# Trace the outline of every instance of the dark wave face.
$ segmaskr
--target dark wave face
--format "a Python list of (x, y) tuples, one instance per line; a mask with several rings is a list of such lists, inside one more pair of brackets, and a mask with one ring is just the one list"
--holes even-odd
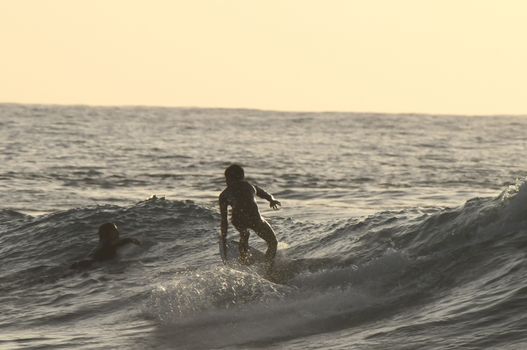
[[(275, 277), (267, 280), (257, 268), (234, 268), (220, 264), (216, 236), (218, 221), (217, 210), (187, 201), (176, 201), (154, 198), (129, 207), (97, 206), (75, 209), (34, 217), (7, 210), (2, 211), (3, 232), (0, 241), (0, 294), (2, 309), (0, 328), (11, 336), (3, 343), (10, 347), (23, 334), (22, 329), (48, 329), (47, 335), (27, 341), (33, 346), (59, 346), (61, 342), (80, 347), (102, 347), (110, 342), (117, 347), (157, 348), (221, 348), (263, 346), (305, 348), (315, 336), (317, 347), (354, 343), (357, 348), (382, 348), (405, 341), (418, 348), (447, 348), (453, 345), (470, 348), (498, 348), (525, 341), (522, 330), (527, 324), (524, 314), (527, 234), (527, 183), (521, 182), (494, 198), (474, 198), (461, 207), (427, 212), (416, 209), (381, 212), (367, 217), (313, 222), (276, 217), (272, 220), (281, 241)], [(117, 222), (123, 237), (135, 237), (142, 241), (142, 246), (123, 249), (115, 260), (80, 271), (69, 269), (70, 264), (82, 258), (97, 244), (96, 226), (107, 221)], [(62, 330), (75, 324), (73, 333)], [(260, 242), (253, 240), (254, 246), (264, 249)]]

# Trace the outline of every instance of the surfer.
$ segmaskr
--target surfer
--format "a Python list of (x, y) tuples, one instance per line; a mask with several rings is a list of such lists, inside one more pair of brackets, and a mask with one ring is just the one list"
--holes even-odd
[(119, 238), (120, 233), (117, 227), (114, 223), (105, 223), (100, 226), (98, 231), (99, 241), (98, 246), (89, 254), (89, 259), (80, 261), (75, 263), (70, 267), (75, 268), (82, 268), (89, 267), (94, 261), (105, 261), (114, 258), (117, 254), (117, 249), (120, 247), (130, 243), (137, 245), (142, 244), (136, 238)]
[(266, 241), (268, 247), (265, 256), (269, 268), (271, 268), (273, 260), (276, 254), (277, 246), (277, 240), (274, 231), (267, 221), (261, 216), (255, 198), (255, 196), (268, 200), (272, 209), (277, 210), (281, 203), (270, 194), (257, 186), (253, 185), (246, 181), (243, 168), (235, 163), (225, 169), (225, 175), (227, 187), (219, 196), (219, 201), (221, 217), (221, 229), (220, 242), (226, 255), (226, 240), (228, 228), (228, 206), (232, 207), (231, 222), (240, 234), (239, 248), (240, 254), (240, 262), (245, 264), (249, 263), (248, 249), (249, 229), (253, 230), (259, 237)]

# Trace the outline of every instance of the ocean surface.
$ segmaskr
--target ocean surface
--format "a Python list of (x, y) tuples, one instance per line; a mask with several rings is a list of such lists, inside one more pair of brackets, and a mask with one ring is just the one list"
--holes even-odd
[[(361, 113), (294, 113), (233, 109), (4, 105), (0, 105), (0, 349), (527, 349), (527, 117), (487, 116), (388, 115)], [(224, 187), (223, 169), (234, 161), (244, 166), (248, 179), (276, 196), (283, 203), (280, 211), (272, 211), (265, 200), (257, 200), (263, 215), (273, 225), (280, 243), (275, 265), (277, 278), (268, 278), (257, 268), (223, 264), (218, 253), (219, 212), (217, 197)], [(72, 263), (84, 259), (97, 244), (97, 226), (115, 221), (124, 236), (140, 239), (142, 246), (123, 246), (117, 258), (82, 270), (69, 268)], [(252, 233), (250, 245), (265, 251), (265, 243)], [(230, 227), (229, 238), (238, 239), (238, 234)]]

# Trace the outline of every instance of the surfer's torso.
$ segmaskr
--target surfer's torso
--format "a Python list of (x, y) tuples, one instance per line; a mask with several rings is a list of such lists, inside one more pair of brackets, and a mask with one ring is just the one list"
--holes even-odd
[(255, 198), (259, 191), (257, 190), (264, 191), (244, 180), (231, 183), (220, 195), (220, 201), (232, 207), (232, 221), (233, 225), (241, 224), (249, 228), (255, 220), (260, 221), (262, 220)]

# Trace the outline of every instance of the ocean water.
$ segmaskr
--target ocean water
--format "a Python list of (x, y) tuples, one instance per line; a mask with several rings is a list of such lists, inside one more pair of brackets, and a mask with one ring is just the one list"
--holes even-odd
[[(0, 178), (0, 349), (514, 349), (527, 349), (527, 168), (527, 117), (499, 116), (492, 117), (370, 114), (364, 113), (292, 113), (248, 110), (173, 108), (0, 105), (0, 147), (3, 151)], [(271, 211), (264, 200), (258, 200), (262, 212), (274, 228), (280, 243), (276, 264), (280, 278), (268, 280), (257, 269), (223, 265), (218, 252), (219, 213), (216, 198), (224, 187), (223, 169), (233, 161), (244, 165), (248, 179), (274, 194), (284, 204), (279, 211)], [(82, 271), (69, 269), (71, 264), (84, 258), (97, 243), (97, 227), (104, 222), (116, 222), (124, 236), (140, 239), (141, 247), (124, 247), (117, 258)], [(249, 244), (264, 251), (265, 244), (253, 234)], [(230, 227), (229, 238), (237, 239), (237, 233)]]

